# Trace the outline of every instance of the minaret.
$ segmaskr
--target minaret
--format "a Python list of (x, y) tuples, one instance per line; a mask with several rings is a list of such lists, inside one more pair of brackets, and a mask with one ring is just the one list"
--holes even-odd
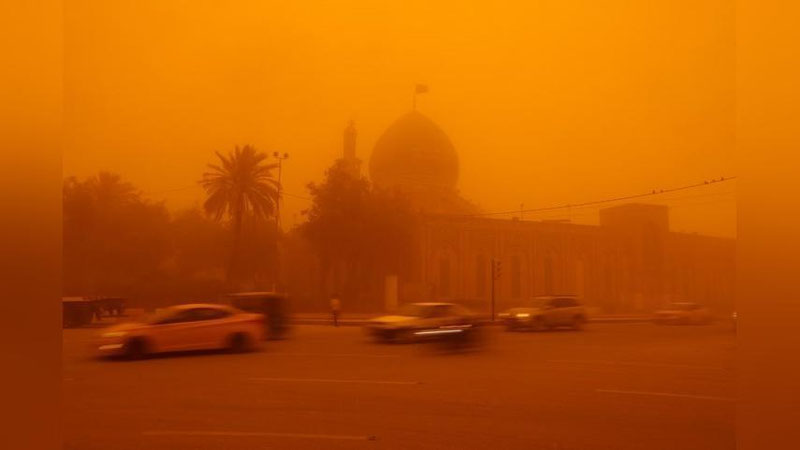
[(354, 123), (351, 119), (345, 129), (343, 139), (343, 158), (347, 161), (352, 161), (356, 160), (356, 156), (355, 151), (357, 134)]
[(343, 154), (342, 159), (354, 177), (358, 177), (360, 174), (360, 161), (356, 156), (356, 142), (357, 132), (353, 121), (351, 119), (344, 131), (343, 140)]

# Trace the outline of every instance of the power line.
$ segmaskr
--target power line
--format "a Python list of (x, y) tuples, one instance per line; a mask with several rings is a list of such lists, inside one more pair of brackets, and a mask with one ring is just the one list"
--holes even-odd
[[(539, 213), (538, 220), (566, 219), (578, 217), (583, 218), (597, 218), (597, 211), (589, 210), (570, 211), (561, 209), (563, 210), (559, 210), (547, 211)], [(726, 197), (703, 201), (702, 198), (713, 197), (710, 195), (705, 195), (701, 196), (694, 196), (682, 197), (679, 199), (699, 199), (702, 201), (692, 201), (669, 204), (670, 209), (690, 207), (697, 206), (735, 202), (736, 197)]]
[(198, 184), (194, 184), (192, 185), (170, 189), (159, 191), (148, 191), (144, 192), (144, 194), (149, 195), (156, 195), (174, 192), (182, 191), (194, 188), (200, 188), (202, 187)]
[(722, 177), (718, 179), (707, 180), (702, 182), (668, 189), (653, 190), (647, 193), (637, 194), (584, 202), (579, 203), (528, 209), (520, 209), (483, 213), (465, 214), (459, 216), (474, 217), (511, 214), (550, 211), (572, 208), (577, 208), (615, 202), (659, 195), (707, 186), (737, 179), (736, 175), (729, 177)]
[(312, 201), (312, 199), (308, 197), (300, 196), (302, 195), (293, 194), (283, 191), (282, 194), (283, 195), (299, 199), (310, 201)]
[[(678, 206), (682, 206), (682, 204), (675, 205), (675, 202), (685, 200), (733, 195), (735, 195), (735, 191), (727, 191), (725, 192), (716, 192), (700, 194), (665, 198), (657, 200), (660, 204), (667, 204), (672, 208)], [(596, 214), (596, 212), (584, 211), (589, 208), (595, 208), (598, 206), (592, 205), (585, 206), (574, 206), (569, 208), (570, 211), (580, 211), (576, 213), (572, 212), (571, 215), (583, 215)], [(541, 211), (537, 213), (533, 213), (532, 215), (537, 216), (535, 215), (560, 214), (564, 215), (568, 213), (561, 213), (560, 210), (550, 210), (546, 211)], [(727, 201), (724, 198), (723, 201)]]

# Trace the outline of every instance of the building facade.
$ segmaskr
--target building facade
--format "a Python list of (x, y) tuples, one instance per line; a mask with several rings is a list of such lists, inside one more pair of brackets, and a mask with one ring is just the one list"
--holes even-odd
[[(414, 241), (414, 261), (404, 274), (386, 274), (385, 280), (366, 283), (372, 286), (386, 285), (386, 289), (366, 289), (352, 302), (362, 309), (378, 311), (402, 302), (439, 300), (460, 302), (482, 312), (490, 312), (494, 296), (495, 309), (503, 309), (535, 296), (555, 294), (573, 294), (581, 297), (588, 306), (604, 313), (649, 312), (670, 301), (691, 301), (704, 304), (719, 312), (732, 311), (735, 268), (735, 240), (692, 234), (671, 232), (669, 224), (669, 211), (667, 206), (637, 203), (614, 206), (599, 211), (599, 225), (584, 225), (561, 221), (536, 221), (483, 218), (473, 204), (458, 193), (459, 161), (456, 150), (449, 138), (433, 121), (415, 110), (392, 123), (376, 142), (369, 160), (370, 181), (378, 187), (402, 191), (414, 203), (420, 218)], [(343, 158), (356, 174), (361, 172), (355, 150), (355, 128), (351, 123), (345, 131)]]
[(646, 204), (625, 204), (599, 210), (599, 226), (568, 223), (481, 218), (473, 205), (458, 194), (459, 162), (457, 152), (447, 134), (434, 122), (419, 112), (413, 110), (390, 125), (376, 143), (370, 159), (370, 177), (375, 184), (403, 191), (415, 201), (422, 215), (421, 226), (417, 233), (417, 260), (409, 276), (398, 281), (399, 301), (437, 300), (462, 302), (482, 311), (490, 310), (493, 292), (497, 309), (510, 306), (524, 299), (547, 294), (572, 294), (580, 296), (587, 305), (607, 313), (620, 313), (650, 311), (669, 301), (695, 301), (719, 310), (732, 310), (735, 263), (735, 240), (673, 232), (669, 228), (669, 212), (667, 206)]
[(490, 311), (493, 290), (497, 309), (509, 307), (531, 297), (555, 294), (577, 294), (589, 306), (606, 313), (623, 313), (651, 311), (669, 301), (697, 301), (720, 311), (731, 311), (735, 269), (735, 241), (728, 239), (672, 232), (668, 228), (667, 207), (659, 205), (626, 204), (602, 210), (600, 226), (582, 225), (569, 223), (438, 216), (425, 218), (418, 236), (418, 263), (413, 276), (401, 281), (401, 300), (408, 301), (420, 298), (461, 302), (481, 311)]

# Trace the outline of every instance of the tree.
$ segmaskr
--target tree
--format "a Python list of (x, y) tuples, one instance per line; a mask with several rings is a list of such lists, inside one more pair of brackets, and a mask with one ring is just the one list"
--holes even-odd
[(174, 250), (172, 258), (172, 269), (176, 276), (183, 278), (204, 278), (224, 281), (228, 249), (226, 245), (228, 232), (223, 225), (216, 221), (211, 220), (202, 210), (193, 208), (174, 213), (172, 222), (170, 227)]
[(204, 173), (200, 183), (208, 196), (204, 204), (204, 210), (217, 221), (227, 217), (232, 225), (233, 242), (227, 275), (228, 282), (231, 283), (240, 260), (242, 231), (245, 218), (250, 215), (256, 219), (268, 219), (274, 215), (279, 194), (279, 184), (270, 171), (278, 167), (276, 163), (266, 164), (267, 154), (256, 151), (253, 146), (237, 147), (226, 156), (218, 152), (219, 164), (209, 164), (209, 172)]
[(120, 295), (146, 297), (154, 293), (147, 290), (155, 288), (152, 280), (160, 278), (161, 271), (172, 250), (169, 234), (169, 216), (163, 204), (145, 201), (131, 183), (123, 181), (119, 175), (103, 172), (83, 180), (72, 177), (65, 179), (63, 187), (63, 232), (64, 294), (69, 295)]
[[(397, 194), (376, 189), (363, 177), (353, 172), (346, 161), (340, 160), (327, 170), (325, 180), (320, 184), (311, 183), (308, 187), (312, 197), (312, 206), (306, 213), (308, 220), (299, 230), (307, 238), (318, 257), (325, 279), (320, 282), (321, 288), (340, 292), (351, 304), (360, 302), (359, 297), (368, 298), (374, 297), (380, 291), (384, 275), (401, 274), (409, 267), (416, 217), (406, 199)], [(360, 307), (369, 307), (365, 303)]]

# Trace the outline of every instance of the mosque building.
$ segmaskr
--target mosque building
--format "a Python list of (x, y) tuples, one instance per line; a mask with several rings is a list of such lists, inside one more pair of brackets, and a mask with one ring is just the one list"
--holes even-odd
[[(415, 260), (410, 272), (401, 278), (387, 277), (387, 304), (376, 301), (375, 310), (390, 307), (397, 302), (424, 301), (456, 301), (483, 313), (489, 311), (493, 289), (498, 310), (535, 296), (555, 294), (572, 294), (580, 296), (587, 306), (606, 313), (649, 312), (669, 301), (689, 301), (701, 303), (719, 312), (732, 310), (735, 264), (735, 240), (670, 231), (668, 206), (640, 203), (622, 204), (599, 210), (599, 226), (562, 222), (489, 218), (480, 216), (476, 207), (461, 197), (457, 189), (459, 174), (458, 153), (446, 133), (433, 121), (418, 111), (412, 111), (392, 123), (376, 141), (368, 165), (370, 179), (376, 186), (403, 191), (421, 213), (420, 229), (416, 231)], [(351, 123), (345, 133), (344, 159), (353, 161), (353, 166), (358, 167), (355, 151), (355, 128)]]

